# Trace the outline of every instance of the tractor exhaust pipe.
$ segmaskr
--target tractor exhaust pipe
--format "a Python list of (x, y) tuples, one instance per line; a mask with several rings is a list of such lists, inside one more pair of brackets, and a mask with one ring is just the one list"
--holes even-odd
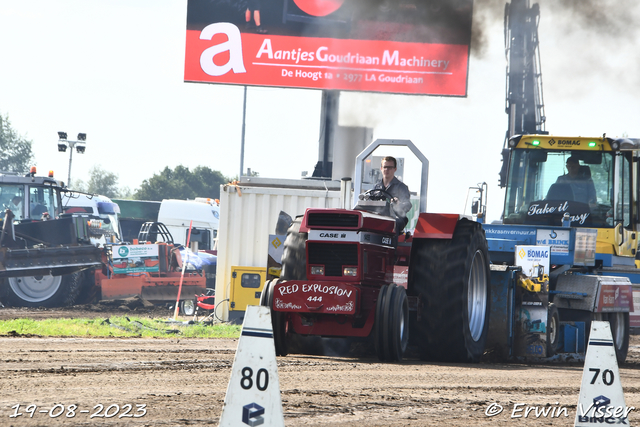
[(341, 179), (340, 196), (340, 208), (345, 209), (351, 209), (351, 177), (345, 177)]

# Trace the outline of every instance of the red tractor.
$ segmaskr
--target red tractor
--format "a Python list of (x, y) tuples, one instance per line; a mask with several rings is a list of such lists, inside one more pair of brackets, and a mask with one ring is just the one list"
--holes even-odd
[[(393, 362), (402, 360), (409, 343), (417, 345), (421, 359), (466, 362), (477, 362), (484, 352), (488, 331), (490, 296), (489, 259), (486, 240), (481, 224), (454, 214), (426, 214), (426, 182), (428, 162), (409, 140), (377, 140), (359, 155), (356, 164), (362, 164), (377, 147), (382, 145), (407, 146), (423, 163), (419, 216), (413, 232), (397, 232), (395, 219), (389, 216), (389, 195), (380, 190), (369, 190), (363, 194), (354, 209), (333, 209), (311, 208), (295, 220), (288, 231), (284, 246), (281, 277), (265, 284), (260, 303), (271, 308), (276, 355), (286, 356), (294, 335), (372, 339), (379, 360)], [(355, 188), (359, 190), (362, 184), (362, 168), (357, 168)], [(407, 280), (401, 277), (408, 271)]]

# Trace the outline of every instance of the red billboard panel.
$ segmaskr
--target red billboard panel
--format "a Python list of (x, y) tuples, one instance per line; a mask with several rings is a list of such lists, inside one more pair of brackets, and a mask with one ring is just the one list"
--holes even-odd
[[(188, 0), (185, 66), (185, 82), (196, 82), (412, 94), (466, 96), (466, 90), (471, 22), (472, 0), (378, 0), (254, 0), (234, 2), (230, 0)], [(262, 9), (261, 2), (269, 5)]]

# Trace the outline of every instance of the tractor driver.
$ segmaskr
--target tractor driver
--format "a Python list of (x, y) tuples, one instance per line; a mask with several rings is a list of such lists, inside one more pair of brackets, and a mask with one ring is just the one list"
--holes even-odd
[(558, 177), (556, 182), (570, 184), (574, 194), (574, 199), (579, 202), (587, 203), (592, 207), (596, 205), (597, 201), (594, 183), (590, 176), (590, 173), (587, 173), (582, 169), (576, 156), (570, 156), (566, 162), (567, 174)]
[(396, 218), (397, 233), (401, 233), (408, 222), (406, 215), (412, 206), (410, 199), (410, 193), (408, 187), (394, 176), (397, 169), (397, 163), (395, 157), (387, 156), (382, 159), (381, 164), (382, 179), (375, 184), (374, 189), (378, 189), (383, 190), (392, 196), (391, 205)]
[(22, 199), (19, 195), (15, 195), (12, 199), (10, 204), (8, 208), (12, 211), (14, 215), (15, 215), (14, 220), (21, 220), (22, 218)]

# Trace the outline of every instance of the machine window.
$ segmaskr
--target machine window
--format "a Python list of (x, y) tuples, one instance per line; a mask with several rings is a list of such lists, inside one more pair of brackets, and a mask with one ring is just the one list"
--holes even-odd
[(613, 187), (615, 168), (620, 169), (616, 172), (626, 178), (621, 181), (628, 205), (629, 166), (622, 161), (616, 163), (611, 153), (599, 152), (524, 150), (514, 150), (511, 160), (508, 183), (505, 200), (504, 223), (511, 224), (560, 225), (562, 216), (566, 213), (570, 213), (572, 226), (583, 227), (612, 227), (615, 221), (622, 221), (624, 214), (622, 192), (619, 196), (621, 209), (614, 213), (614, 191)]
[(24, 219), (24, 188), (20, 185), (0, 185), (0, 203), (2, 203), (2, 210), (0, 213), (0, 217), (4, 218), (6, 209), (10, 209), (14, 215), (14, 220), (18, 221)]
[(261, 284), (261, 278), (260, 274), (243, 273), (241, 277), (241, 286), (244, 288), (259, 288)]
[[(210, 235), (210, 230), (204, 229), (193, 228), (191, 231), (191, 235), (190, 242), (198, 241), (198, 250), (212, 250), (210, 243), (211, 240)], [(189, 232), (188, 228), (185, 233), (185, 240)]]

